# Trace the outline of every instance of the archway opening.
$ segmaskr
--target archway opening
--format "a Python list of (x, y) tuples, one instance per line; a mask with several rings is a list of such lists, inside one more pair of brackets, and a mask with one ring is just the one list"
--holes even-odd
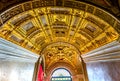
[(54, 70), (51, 77), (51, 81), (72, 81), (71, 73), (66, 69), (64, 68), (58, 68)]

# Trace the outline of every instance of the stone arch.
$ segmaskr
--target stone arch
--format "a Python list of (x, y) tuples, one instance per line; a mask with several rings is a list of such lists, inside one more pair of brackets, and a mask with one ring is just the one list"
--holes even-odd
[(71, 76), (73, 76), (77, 74), (78, 73), (74, 71), (76, 70), (72, 68), (75, 68), (69, 64), (64, 62), (65, 63), (59, 62), (57, 63), (56, 63), (48, 69), (46, 71), (47, 73), (46, 74), (45, 81), (49, 81), (51, 79), (52, 73), (53, 73), (55, 69), (60, 68), (64, 68), (68, 70), (71, 74)]
[(65, 68), (69, 70), (72, 76), (73, 75), (77, 74), (77, 71), (76, 73), (74, 67), (67, 63), (62, 62), (58, 62), (56, 63), (46, 70), (47, 71), (47, 75), (51, 75), (56, 68)]

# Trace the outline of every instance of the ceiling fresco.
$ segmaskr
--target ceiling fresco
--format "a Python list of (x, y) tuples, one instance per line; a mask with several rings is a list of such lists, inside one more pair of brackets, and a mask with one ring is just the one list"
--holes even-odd
[(81, 59), (80, 58), (78, 48), (77, 50), (74, 46), (67, 43), (59, 42), (55, 43), (49, 45), (43, 50), (41, 54), (44, 55), (46, 67), (46, 70), (51, 68), (51, 66), (56, 65), (54, 64), (59, 63), (59, 67), (60, 66), (64, 66), (64, 64), (60, 64), (61, 63), (67, 63), (67, 64), (72, 66), (73, 68), (71, 69), (76, 69), (77, 71), (77, 73), (82, 73), (81, 62), (80, 64)]

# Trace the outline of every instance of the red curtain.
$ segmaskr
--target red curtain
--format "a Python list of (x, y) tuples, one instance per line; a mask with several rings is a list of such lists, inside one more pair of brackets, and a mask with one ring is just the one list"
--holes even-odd
[(43, 81), (44, 75), (43, 69), (41, 65), (40, 64), (38, 71), (38, 77), (37, 81)]

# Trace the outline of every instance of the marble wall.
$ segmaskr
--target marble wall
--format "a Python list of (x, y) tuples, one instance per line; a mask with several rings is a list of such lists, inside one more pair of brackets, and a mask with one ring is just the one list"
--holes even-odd
[(8, 41), (4, 39), (0, 38), (0, 81), (32, 81), (33, 77), (34, 70), (35, 64), (37, 61), (39, 57), (39, 55), (33, 53), (23, 48)]
[(120, 61), (110, 61), (112, 62), (109, 61), (107, 62), (98, 62), (88, 63), (86, 64), (87, 68), (87, 70), (89, 81), (120, 81), (120, 75), (119, 77), (120, 73)]
[(32, 81), (33, 74), (34, 68), (34, 63), (25, 62), (21, 62), (9, 61), (1, 61), (0, 59), (0, 81)]

